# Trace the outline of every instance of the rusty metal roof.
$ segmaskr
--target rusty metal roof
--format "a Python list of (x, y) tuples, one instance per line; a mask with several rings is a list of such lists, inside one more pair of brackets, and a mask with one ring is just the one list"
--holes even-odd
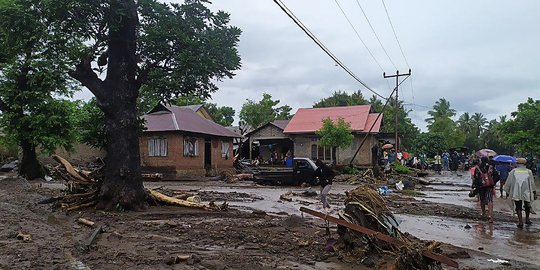
[[(284, 133), (313, 133), (322, 127), (322, 120), (328, 118), (334, 121), (342, 117), (346, 122), (350, 123), (353, 132), (368, 132), (372, 124), (375, 120), (378, 114), (376, 113), (370, 113), (371, 105), (358, 105), (356, 106), (347, 106), (318, 108), (300, 108), (293, 117), (285, 128)], [(382, 120), (382, 115), (375, 125), (371, 132), (375, 133), (379, 132)]]
[(171, 105), (164, 105), (160, 104), (142, 117), (145, 121), (146, 132), (165, 131), (180, 131), (204, 134), (222, 137), (240, 137), (239, 135), (216, 123), (200, 116), (191, 108), (182, 107)]

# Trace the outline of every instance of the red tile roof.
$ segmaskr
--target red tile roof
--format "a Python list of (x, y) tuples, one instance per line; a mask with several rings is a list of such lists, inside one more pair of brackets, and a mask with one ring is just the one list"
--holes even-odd
[[(353, 132), (368, 132), (376, 118), (378, 114), (376, 113), (370, 113), (371, 105), (358, 105), (356, 106), (348, 106), (319, 108), (300, 108), (293, 117), (285, 129), (283, 133), (313, 133), (322, 127), (322, 120), (328, 118), (334, 121), (340, 118), (351, 124), (351, 128)], [(382, 114), (371, 132), (375, 134), (379, 132), (382, 120)]]
[(190, 108), (181, 107), (172, 105), (168, 106), (162, 105), (160, 104), (143, 116), (145, 123), (146, 131), (180, 131), (211, 135), (223, 137), (240, 137), (240, 136), (224, 127), (212, 121), (206, 119), (200, 116)]

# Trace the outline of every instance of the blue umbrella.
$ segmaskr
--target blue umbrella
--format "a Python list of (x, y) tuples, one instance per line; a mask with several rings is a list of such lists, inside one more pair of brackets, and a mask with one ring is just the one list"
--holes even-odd
[(499, 162), (512, 163), (516, 163), (516, 158), (511, 156), (505, 155), (499, 155), (492, 159), (495, 161)]

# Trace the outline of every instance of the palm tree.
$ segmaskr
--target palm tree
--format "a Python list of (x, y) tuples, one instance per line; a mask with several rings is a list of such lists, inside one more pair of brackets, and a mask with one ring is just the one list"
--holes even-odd
[(446, 118), (450, 118), (456, 115), (456, 110), (450, 108), (450, 102), (448, 101), (444, 98), (441, 98), (437, 101), (436, 101), (433, 107), (433, 110), (428, 111), (428, 115), (432, 116), (424, 120), (431, 125), (435, 120), (437, 118), (443, 117)]
[(485, 130), (486, 126), (488, 123), (487, 119), (485, 117), (482, 113), (474, 113), (471, 118), (471, 123), (476, 136), (477, 137), (479, 137), (481, 133)]
[(461, 129), (464, 133), (469, 134), (473, 131), (473, 128), (470, 115), (468, 112), (464, 112), (459, 118), (457, 122), (459, 129)]

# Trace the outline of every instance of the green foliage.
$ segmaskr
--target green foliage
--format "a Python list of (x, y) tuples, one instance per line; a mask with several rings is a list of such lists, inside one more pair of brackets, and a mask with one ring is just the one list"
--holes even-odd
[(345, 174), (349, 174), (356, 175), (360, 173), (358, 172), (360, 172), (358, 168), (354, 166), (347, 166), (343, 168), (343, 173)]
[(514, 149), (511, 144), (507, 144), (504, 140), (504, 135), (503, 126), (506, 121), (506, 117), (501, 117), (500, 122), (494, 119), (487, 124), (486, 130), (482, 134), (480, 138), (481, 144), (481, 148), (488, 148), (492, 149), (499, 154), (514, 155)]
[(370, 103), (361, 95), (363, 94), (359, 90), (349, 95), (346, 91), (334, 91), (331, 97), (324, 98), (319, 101), (313, 105), (313, 108), (331, 107), (342, 106), (366, 105)]
[(344, 148), (350, 145), (354, 137), (351, 130), (350, 123), (346, 122), (343, 118), (340, 118), (335, 122), (328, 118), (322, 120), (322, 127), (315, 133), (320, 136), (319, 145), (323, 146)]
[(71, 144), (75, 139), (73, 115), (76, 109), (75, 103), (59, 98), (64, 97), (69, 97), (73, 94), (74, 85), (67, 74), (73, 62), (67, 49), (65, 36), (55, 31), (51, 23), (46, 19), (47, 11), (45, 4), (41, 1), (33, 0), (0, 1), (0, 42), (2, 49), (2, 54), (0, 58), (0, 109), (3, 113), (0, 117), (0, 122), (5, 133), (19, 143), (23, 140), (33, 148), (38, 147), (47, 152), (51, 152), (58, 147), (70, 148)]
[[(391, 133), (395, 132), (395, 99), (391, 100), (383, 112), (384, 103), (374, 95), (367, 101), (359, 90), (350, 94), (344, 91), (335, 91), (330, 97), (324, 98), (312, 106), (315, 108), (326, 107), (343, 106), (366, 105), (371, 105), (371, 111), (375, 113), (383, 113), (382, 126), (380, 132)], [(409, 111), (404, 108), (403, 101), (399, 101), (398, 106), (398, 119), (399, 123), (398, 127), (398, 131), (402, 140), (401, 148), (407, 149), (411, 147), (414, 139), (419, 132), (418, 128), (413, 124), (411, 119), (408, 116)]]
[(409, 168), (405, 166), (398, 163), (395, 163), (394, 166), (394, 171), (399, 174), (409, 174), (411, 172)]
[(91, 146), (97, 148), (102, 149), (106, 146), (105, 122), (105, 118), (103, 113), (98, 107), (96, 103), (96, 99), (92, 98), (87, 102), (79, 102), (79, 108), (77, 114), (77, 119), (76, 123), (78, 132), (78, 140)]
[(271, 94), (264, 93), (263, 97), (260, 101), (256, 102), (247, 98), (246, 102), (242, 106), (239, 117), (241, 120), (253, 128), (257, 128), (267, 123), (271, 122), (275, 120), (283, 120), (291, 118), (290, 111), (293, 109), (289, 106), (285, 105), (278, 107), (277, 106), (280, 102), (280, 100), (273, 100)]
[[(401, 144), (400, 148), (405, 149), (410, 149), (414, 144), (414, 140), (420, 131), (412, 121), (412, 120), (408, 115), (409, 111), (404, 108), (403, 101), (398, 101), (398, 132), (401, 139)], [(395, 133), (395, 99), (391, 99), (388, 105), (383, 112), (384, 103), (380, 100), (375, 97), (377, 96), (373, 96), (369, 101), (372, 107), (372, 112), (383, 113), (383, 124), (381, 128), (381, 132), (390, 133)]]
[(449, 148), (448, 147), (446, 138), (444, 134), (439, 132), (425, 132), (419, 134), (416, 138), (414, 148), (413, 146), (414, 151), (419, 153), (421, 152), (426, 153), (427, 156), (434, 156), (437, 152), (440, 153)]
[(436, 100), (434, 107), (433, 105), (433, 110), (428, 111), (428, 115), (432, 116), (424, 120), (428, 123), (428, 128), (430, 128), (431, 124), (438, 118), (446, 118), (450, 119), (451, 117), (455, 116), (456, 112), (454, 109), (451, 109), (450, 102), (448, 101), (444, 98), (440, 98), (437, 102)]
[(519, 104), (517, 110), (511, 114), (512, 118), (504, 123), (502, 125), (503, 137), (507, 143), (515, 146), (521, 153), (533, 153), (540, 156), (540, 100), (535, 100), (529, 97), (526, 102)]

